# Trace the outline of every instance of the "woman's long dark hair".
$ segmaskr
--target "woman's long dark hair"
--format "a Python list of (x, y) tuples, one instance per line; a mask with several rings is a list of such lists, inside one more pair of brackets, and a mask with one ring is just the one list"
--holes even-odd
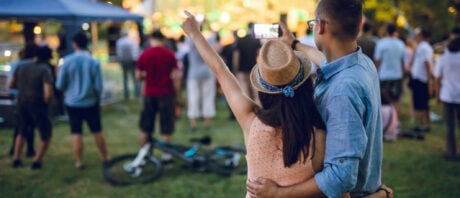
[(300, 160), (303, 162), (308, 158), (310, 149), (310, 143), (314, 141), (314, 126), (322, 129), (326, 128), (314, 104), (313, 97), (314, 88), (311, 78), (309, 78), (300, 86), (295, 90), (295, 94), (293, 98), (286, 97), (282, 94), (270, 94), (259, 92), (259, 97), (263, 108), (257, 110), (256, 113), (257, 117), (265, 124), (282, 130), (283, 152), (283, 158), (285, 167), (288, 167)]

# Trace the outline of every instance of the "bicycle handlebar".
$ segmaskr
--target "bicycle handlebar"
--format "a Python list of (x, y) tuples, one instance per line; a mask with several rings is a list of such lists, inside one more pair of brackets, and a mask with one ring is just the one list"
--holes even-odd
[(212, 141), (211, 137), (209, 136), (204, 136), (200, 138), (192, 138), (191, 137), (190, 142), (197, 142), (204, 145), (210, 145)]

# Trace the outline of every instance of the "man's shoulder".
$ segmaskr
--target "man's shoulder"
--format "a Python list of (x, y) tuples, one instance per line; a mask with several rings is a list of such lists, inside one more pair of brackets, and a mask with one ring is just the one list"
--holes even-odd
[(173, 51), (165, 47), (150, 47), (146, 49), (141, 53), (141, 57), (143, 57), (149, 59), (167, 58), (171, 58), (171, 57), (175, 58), (176, 57)]
[(91, 63), (89, 64), (93, 66), (97, 66), (100, 64), (99, 60), (94, 57), (89, 53), (77, 53), (73, 52), (75, 53), (70, 54), (65, 57), (64, 58), (63, 63), (61, 66), (62, 68), (71, 67), (75, 67), (72, 65), (78, 64), (76, 63), (82, 62)]
[(395, 46), (400, 47), (404, 47), (405, 45), (403, 41), (397, 38), (391, 38), (387, 41), (390, 43)]
[(17, 64), (18, 69), (19, 68), (33, 65), (36, 63), (31, 59), (27, 60), (21, 61)]
[(65, 57), (64, 56), (64, 61), (67, 60), (73, 60), (77, 59), (84, 60), (99, 61), (89, 52), (85, 51), (81, 52), (75, 52), (70, 54)]
[(430, 43), (429, 43), (425, 41), (423, 42), (422, 42), (419, 44), (420, 48), (429, 50), (433, 50), (433, 49)]
[(379, 45), (391, 47), (392, 45), (393, 43), (394, 45), (394, 40), (392, 38), (388, 37), (384, 37), (384, 38), (379, 39), (376, 43)]
[(381, 40), (377, 40), (369, 36), (361, 36), (363, 37), (358, 37), (357, 40), (358, 43), (363, 44), (371, 45), (375, 45)]
[(457, 53), (445, 52), (445, 53), (439, 56), (440, 57), (436, 60), (437, 64), (438, 62), (441, 63), (445, 63), (447, 61), (453, 61), (458, 62), (459, 59), (460, 61), (460, 54), (458, 51)]
[(251, 36), (248, 35), (244, 37), (237, 40), (237, 45), (239, 48), (256, 47), (257, 47), (260, 42), (258, 39), (254, 38)]
[(173, 51), (165, 47), (155, 47), (151, 49), (154, 50), (153, 53), (162, 53), (169, 56), (174, 56), (175, 58), (175, 55)]
[(14, 63), (16, 67), (19, 67), (20, 66), (29, 64), (34, 63), (33, 59), (26, 59), (22, 60), (19, 60), (15, 62)]

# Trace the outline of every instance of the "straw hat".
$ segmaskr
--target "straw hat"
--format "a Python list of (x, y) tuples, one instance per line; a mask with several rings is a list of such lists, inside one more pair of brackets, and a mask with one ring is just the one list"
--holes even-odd
[(273, 94), (282, 93), (287, 97), (294, 97), (294, 90), (296, 89), (310, 76), (311, 66), (310, 62), (303, 53), (294, 51), (287, 45), (281, 41), (277, 40), (268, 40), (262, 47), (259, 54), (259, 61), (253, 68), (250, 75), (250, 79), (253, 86), (257, 91)]

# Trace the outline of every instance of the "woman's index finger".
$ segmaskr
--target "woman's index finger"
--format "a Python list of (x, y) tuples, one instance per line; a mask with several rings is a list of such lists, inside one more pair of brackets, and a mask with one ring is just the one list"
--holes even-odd
[(193, 17), (193, 15), (189, 12), (186, 10), (184, 10), (184, 12), (187, 16), (188, 17)]

